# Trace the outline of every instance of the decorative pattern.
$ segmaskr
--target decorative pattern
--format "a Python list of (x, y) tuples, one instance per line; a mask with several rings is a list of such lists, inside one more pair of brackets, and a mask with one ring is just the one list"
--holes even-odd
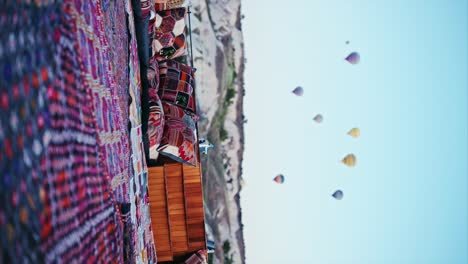
[[(136, 31), (131, 1), (126, 0), (126, 10), (128, 19), (128, 28), (130, 37), (129, 50), (129, 72), (130, 76), (129, 91), (132, 99), (130, 106), (129, 118), (131, 125), (130, 139), (131, 145), (131, 162), (133, 169), (133, 174), (129, 181), (130, 188), (129, 192), (130, 210), (129, 217), (126, 223), (126, 230), (129, 231), (125, 235), (130, 243), (126, 248), (130, 248), (132, 255), (127, 258), (133, 261), (129, 263), (156, 263), (157, 259), (149, 210), (149, 204), (147, 186), (148, 179), (146, 160), (142, 141), (141, 112), (141, 95), (140, 63), (138, 55)], [(144, 32), (147, 33), (147, 28), (144, 28)]]
[(45, 194), (41, 185), (46, 175), (40, 165), (46, 158), (43, 139), (47, 134), (50, 139), (49, 125), (50, 115), (48, 103), (46, 99), (47, 87), (52, 86), (57, 79), (58, 65), (59, 61), (46, 59), (52, 57), (56, 52), (55, 47), (60, 39), (59, 29), (61, 4), (50, 4), (40, 8), (34, 5), (21, 6), (14, 2), (2, 3), (0, 13), (0, 150), (0, 235), (0, 262), (5, 263), (19, 262), (24, 263), (37, 263), (44, 262), (44, 252), (40, 250), (42, 226), (44, 222), (52, 222), (41, 218), (44, 211), (44, 201)]
[[(0, 11), (0, 110), (0, 156), (0, 233), (0, 262), (42, 263), (46, 262), (81, 263), (153, 263), (157, 261), (150, 220), (147, 193), (147, 172), (141, 139), (140, 63), (138, 58), (133, 15), (130, 1), (66, 1), (41, 2), (33, 1), (28, 4), (6, 2)], [(128, 120), (135, 129), (127, 130)], [(132, 104), (127, 108), (130, 97)], [(124, 205), (129, 208), (125, 214)]]
[(152, 49), (158, 61), (169, 59), (173, 59), (178, 57), (187, 55), (186, 29), (186, 20), (187, 12), (186, 8), (176, 8), (174, 9), (166, 10), (157, 12), (156, 14), (154, 34), (154, 40), (152, 44)]
[(160, 79), (160, 84), (158, 93), (162, 101), (166, 101), (174, 104), (184, 109), (189, 110), (194, 113), (196, 113), (194, 93), (195, 88), (194, 69), (189, 66), (173, 60), (170, 60), (159, 63)]
[(149, 210), (148, 187), (148, 173), (143, 150), (142, 133), (141, 126), (131, 129), (132, 153), (133, 176), (130, 180), (130, 216), (131, 222), (134, 228), (132, 235), (132, 242), (133, 253), (136, 263), (157, 263), (156, 252), (153, 238), (153, 234)]
[(154, 10), (154, 5), (150, 11), (149, 23), (148, 28), (148, 36), (149, 54), (150, 60), (154, 57), (154, 53), (152, 47), (154, 38), (154, 34), (156, 17), (156, 13)]
[(109, 63), (101, 18), (101, 6), (97, 4), (88, 4), (80, 5), (68, 0), (64, 5), (60, 31), (61, 37), (58, 54), (62, 56), (57, 86), (47, 88), (47, 99), (50, 105), (51, 115), (51, 134), (45, 162), (41, 164), (47, 175), (43, 185), (45, 196), (44, 200), (45, 212), (41, 236), (43, 240), (42, 247), (45, 253), (45, 262), (51, 262), (57, 258), (66, 263), (74, 261), (83, 262), (122, 262), (122, 225), (117, 205), (114, 201), (110, 184), (111, 177), (125, 172), (125, 139), (121, 135), (119, 108), (108, 88), (113, 86), (109, 76), (112, 72)]
[[(116, 201), (125, 202), (128, 195), (128, 180), (130, 171), (128, 163), (130, 159), (129, 152), (129, 142), (128, 135), (125, 131), (126, 125), (123, 120), (117, 92), (115, 80), (112, 75), (113, 71), (111, 63), (109, 59), (109, 46), (104, 29), (102, 6), (98, 3), (88, 2), (76, 5), (76, 14), (77, 34), (79, 39), (77, 49), (82, 60), (82, 68), (84, 85), (88, 86), (92, 93), (96, 121), (100, 147), (100, 151), (105, 158), (105, 162), (112, 182), (112, 187)], [(113, 179), (119, 179), (118, 182)]]
[(156, 161), (160, 153), (157, 150), (161, 141), (163, 135), (165, 120), (161, 102), (159, 98), (155, 89), (150, 89), (150, 109), (148, 129), (148, 134), (150, 142), (149, 151), (149, 159)]
[[(80, 6), (70, 1), (22, 4), (7, 2), (0, 12), (0, 24), (2, 31), (0, 45), (0, 89), (2, 112), (0, 116), (0, 147), (6, 151), (0, 155), (0, 170), (2, 182), (0, 182), (0, 232), (6, 236), (1, 236), (0, 258), (4, 263), (21, 262), (29, 263), (58, 262), (68, 263), (73, 262), (111, 263), (122, 262), (122, 238), (120, 216), (117, 212), (110, 187), (109, 169), (104, 165), (105, 157), (100, 154), (100, 142), (91, 90), (86, 78), (86, 64), (93, 64), (95, 70), (101, 67), (102, 57), (94, 57), (88, 62), (78, 48), (81, 40), (78, 31), (80, 23), (84, 24), (78, 11)], [(95, 9), (87, 11), (88, 18), (94, 17), (99, 11)]]
[[(128, 75), (129, 67), (129, 44), (126, 14), (125, 9), (125, 1), (108, 1), (108, 4), (103, 4), (104, 26), (105, 34), (109, 43), (109, 59), (111, 63), (113, 76), (115, 80), (118, 99), (122, 115), (122, 120), (128, 119), (129, 113), (128, 109), (129, 97), (129, 73)], [(127, 139), (129, 138), (128, 131), (125, 130)]]
[(169, 9), (173, 9), (179, 7), (184, 6), (186, 2), (185, 0), (155, 0), (155, 7), (156, 11), (161, 11)]
[(198, 116), (182, 109), (176, 105), (166, 102), (162, 102), (165, 119), (165, 126), (163, 136), (158, 151), (163, 155), (171, 158), (179, 162), (194, 166), (196, 166), (198, 161), (197, 152), (198, 154), (198, 142), (196, 134), (196, 123), (198, 120)]
[(149, 84), (149, 90), (154, 90), (152, 91), (158, 92), (159, 88), (160, 77), (159, 65), (156, 59), (152, 58), (151, 57), (149, 64), (148, 70), (147, 72), (147, 76)]

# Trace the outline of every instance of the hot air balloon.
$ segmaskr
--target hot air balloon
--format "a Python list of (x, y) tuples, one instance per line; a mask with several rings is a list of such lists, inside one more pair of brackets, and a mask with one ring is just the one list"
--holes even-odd
[(272, 180), (279, 184), (283, 184), (284, 182), (284, 176), (281, 174), (278, 175)]
[(303, 88), (300, 86), (297, 87), (291, 92), (298, 96), (302, 96), (304, 92)]
[(344, 42), (347, 44), (348, 44), (351, 42), (349, 41)]
[(359, 63), (360, 59), (360, 57), (359, 53), (355, 52), (350, 53), (345, 59), (349, 62), (349, 63), (354, 65)]
[(341, 161), (341, 162), (350, 167), (354, 167), (356, 164), (357, 160), (355, 155), (353, 154), (348, 154), (348, 155), (344, 157)]
[(347, 132), (347, 134), (354, 138), (358, 138), (360, 135), (360, 129), (358, 128), (353, 128)]
[(323, 116), (321, 114), (317, 114), (313, 119), (315, 122), (320, 123), (323, 121)]
[(344, 194), (343, 195), (343, 191), (339, 190), (335, 191), (332, 195), (332, 197), (333, 197), (338, 200), (341, 200), (342, 199)]

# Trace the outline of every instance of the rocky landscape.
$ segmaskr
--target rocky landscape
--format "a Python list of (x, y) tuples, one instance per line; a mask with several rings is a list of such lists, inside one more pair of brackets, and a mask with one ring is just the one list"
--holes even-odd
[(212, 263), (245, 263), (245, 253), (240, 200), (240, 193), (243, 184), (242, 175), (242, 163), (244, 147), (244, 134), (243, 125), (245, 121), (243, 113), (244, 82), (243, 78), (244, 68), (244, 48), (241, 22), (242, 18), (240, 0), (191, 0), (191, 16), (194, 66), (197, 70), (197, 91), (198, 111), (200, 115), (199, 128), (199, 136), (208, 140), (216, 146), (206, 155), (202, 154), (202, 160), (205, 202), (205, 210), (208, 238), (215, 241), (216, 247)]

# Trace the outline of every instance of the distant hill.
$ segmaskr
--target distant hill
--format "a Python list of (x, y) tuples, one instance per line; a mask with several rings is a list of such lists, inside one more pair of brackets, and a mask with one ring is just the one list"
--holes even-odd
[(192, 29), (194, 64), (196, 68), (198, 109), (200, 115), (199, 128), (200, 137), (206, 138), (216, 146), (202, 158), (205, 202), (205, 211), (207, 227), (210, 238), (215, 240), (216, 248), (214, 263), (245, 263), (245, 253), (240, 201), (240, 193), (242, 182), (242, 163), (244, 148), (244, 133), (243, 126), (244, 122), (243, 107), (244, 85), (244, 47), (241, 23), (240, 0), (229, 1), (225, 0), (192, 0)]

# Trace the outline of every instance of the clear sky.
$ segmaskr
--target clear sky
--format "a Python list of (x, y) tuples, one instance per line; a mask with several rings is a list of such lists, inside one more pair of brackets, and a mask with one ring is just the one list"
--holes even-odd
[[(244, 18), (243, 25), (247, 60), (245, 110), (247, 118), (244, 169), (245, 187), (241, 194), (248, 263), (307, 263), (330, 264), (339, 263), (402, 264), (437, 263), (464, 264), (468, 262), (467, 175), (467, 121), (468, 1), (444, 0), (389, 0), (385, 1), (317, 0), (250, 0), (242, 2)], [(347, 168), (340, 161), (347, 153), (355, 153), (358, 161), (356, 168)], [(361, 53), (361, 64), (351, 65), (343, 60), (352, 50)], [(355, 140), (345, 134), (353, 126), (361, 127), (361, 137)], [(277, 185), (271, 179), (278, 173), (283, 173), (286, 178), (284, 185)], [(291, 92), (298, 84), (305, 88), (304, 97), (295, 97)], [(344, 199), (338, 202), (330, 196), (337, 189), (344, 190)], [(324, 114), (323, 124), (315, 124), (312, 119), (318, 113)]]

